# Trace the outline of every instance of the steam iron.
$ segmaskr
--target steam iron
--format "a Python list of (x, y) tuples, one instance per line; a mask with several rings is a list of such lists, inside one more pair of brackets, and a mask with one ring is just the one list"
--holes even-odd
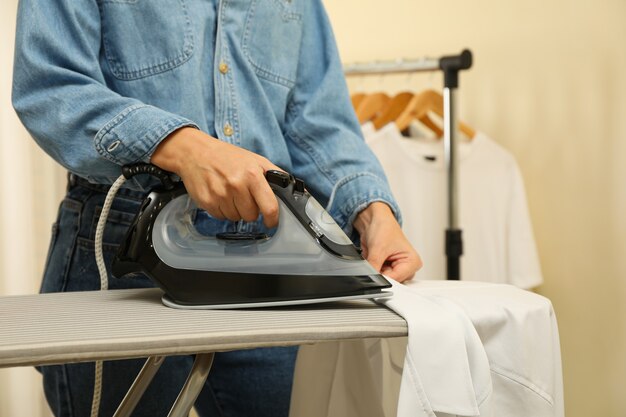
[(153, 190), (145, 199), (113, 261), (112, 274), (118, 278), (134, 273), (142, 272), (152, 279), (165, 293), (162, 302), (169, 307), (191, 309), (241, 308), (314, 303), (349, 299), (386, 297), (392, 293), (382, 290), (391, 287), (390, 283), (368, 263), (333, 219), (307, 191), (303, 182), (284, 172), (268, 170), (266, 178), (279, 201), (279, 222), (275, 235), (225, 233), (214, 236), (203, 235), (194, 228), (193, 219), (197, 209), (181, 182), (166, 184)]

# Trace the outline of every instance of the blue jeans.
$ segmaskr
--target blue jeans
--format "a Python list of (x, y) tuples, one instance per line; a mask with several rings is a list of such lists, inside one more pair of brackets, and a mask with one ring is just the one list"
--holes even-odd
[[(232, 417), (236, 416), (277, 417), (288, 415), (293, 373), (297, 347), (255, 349), (216, 353), (210, 375), (195, 405), (196, 410), (201, 417)], [(73, 176), (68, 185), (68, 192), (60, 207), (57, 220), (52, 229), (52, 236), (41, 289), (41, 293), (75, 291), (99, 290), (100, 286), (94, 251), (95, 230), (106, 191), (106, 186), (92, 185)], [(89, 416), (93, 392), (94, 363), (81, 363), (41, 367), (46, 398), (56, 417), (80, 417)], [(133, 416), (159, 417), (167, 415), (191, 368), (194, 358), (190, 356), (178, 356), (167, 358), (140, 402)], [(103, 364), (103, 387), (100, 416), (107, 417), (112, 415), (144, 363), (142, 359), (110, 361)], [(144, 196), (136, 191), (121, 189), (114, 201), (104, 233), (104, 257), (108, 268), (117, 249)], [(117, 279), (109, 276), (109, 289), (154, 287), (153, 283), (145, 276)]]

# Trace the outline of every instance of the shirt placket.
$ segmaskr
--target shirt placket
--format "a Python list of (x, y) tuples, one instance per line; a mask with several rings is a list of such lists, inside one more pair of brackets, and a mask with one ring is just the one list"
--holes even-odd
[(233, 70), (231, 63), (229, 48), (226, 38), (223, 32), (223, 22), (225, 10), (225, 2), (221, 0), (218, 3), (216, 38), (213, 72), (215, 91), (215, 130), (219, 139), (240, 146), (241, 144), (241, 135), (234, 87)]

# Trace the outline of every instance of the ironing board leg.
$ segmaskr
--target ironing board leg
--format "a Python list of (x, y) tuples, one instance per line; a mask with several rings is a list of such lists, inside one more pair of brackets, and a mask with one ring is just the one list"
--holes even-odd
[(203, 354), (197, 354), (191, 371), (185, 384), (167, 417), (187, 417), (191, 410), (208, 377), (214, 357), (214, 353), (205, 353)]
[(128, 417), (131, 415), (142, 396), (162, 364), (165, 357), (163, 356), (154, 356), (148, 358), (129, 390), (116, 411), (113, 417)]

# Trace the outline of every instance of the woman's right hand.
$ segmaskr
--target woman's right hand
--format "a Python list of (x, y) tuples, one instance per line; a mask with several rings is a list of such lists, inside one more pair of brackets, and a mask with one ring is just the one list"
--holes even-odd
[(195, 128), (183, 127), (173, 132), (158, 145), (151, 158), (151, 163), (161, 168), (174, 173), (181, 177), (189, 194), (199, 207), (205, 210), (212, 216), (219, 219), (254, 221), (258, 218), (259, 213), (263, 214), (264, 224), (268, 227), (275, 227), (278, 222), (278, 202), (265, 177), (265, 172), (269, 170), (282, 170), (264, 157), (215, 138)]

